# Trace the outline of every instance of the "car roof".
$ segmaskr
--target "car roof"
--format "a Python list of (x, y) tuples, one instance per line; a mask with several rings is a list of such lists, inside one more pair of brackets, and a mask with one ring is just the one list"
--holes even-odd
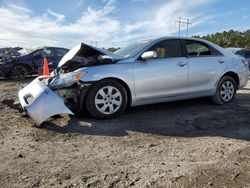
[(49, 48), (58, 49), (62, 49), (69, 50), (69, 49), (61, 47), (53, 47), (49, 46), (45, 46), (41, 48), (38, 49)]
[[(160, 37), (152, 39), (148, 39), (147, 41), (150, 43), (153, 42), (157, 43), (156, 42), (169, 39), (174, 39), (187, 40), (191, 40), (195, 41), (202, 42), (213, 47), (218, 50), (224, 55), (232, 55), (232, 53), (226, 50), (220, 46), (218, 46), (218, 45), (207, 40), (201, 39), (200, 38), (188, 37), (172, 36), (163, 36), (165, 37)], [(146, 40), (142, 40), (143, 41), (139, 41), (137, 42), (142, 42)]]
[[(194, 40), (198, 40), (205, 41), (205, 40), (198, 38), (191, 37), (187, 37), (173, 36), (162, 36), (164, 37), (152, 38), (147, 40), (157, 40), (172, 39), (182, 39), (189, 40), (187, 39)], [(143, 39), (142, 41), (144, 41)]]
[(234, 48), (230, 47), (225, 49), (231, 51), (235, 53), (241, 51), (250, 51), (250, 49), (248, 48)]
[(240, 51), (245, 49), (243, 48), (238, 48), (228, 47), (230, 48), (225, 48), (226, 50), (235, 51), (235, 52)]
[(198, 41), (208, 43), (211, 45), (214, 45), (219, 46), (211, 42), (200, 38), (188, 37), (172, 36), (164, 36), (162, 37), (155, 38), (140, 40), (136, 42), (146, 42), (144, 41), (149, 42), (158, 41), (170, 39), (190, 40)]

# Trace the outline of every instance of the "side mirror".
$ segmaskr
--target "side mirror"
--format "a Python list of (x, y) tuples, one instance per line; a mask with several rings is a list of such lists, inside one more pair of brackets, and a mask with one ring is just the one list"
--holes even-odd
[(144, 52), (141, 56), (142, 59), (144, 60), (157, 58), (157, 54), (156, 51), (146, 51), (148, 52)]

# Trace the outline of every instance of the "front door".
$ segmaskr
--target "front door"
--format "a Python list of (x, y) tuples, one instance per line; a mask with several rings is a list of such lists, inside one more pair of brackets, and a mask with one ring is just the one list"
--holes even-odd
[(32, 59), (34, 68), (33, 68), (35, 72), (37, 72), (39, 67), (43, 64), (43, 51), (40, 49), (32, 53)]
[(155, 45), (146, 51), (157, 51), (157, 58), (145, 60), (140, 59), (134, 63), (134, 78), (135, 88), (136, 100), (144, 100), (157, 99), (164, 98), (170, 96), (176, 96), (181, 95), (186, 93), (188, 89), (188, 65), (187, 58), (183, 56), (183, 52), (181, 46), (181, 41), (176, 39), (170, 39), (159, 42)]

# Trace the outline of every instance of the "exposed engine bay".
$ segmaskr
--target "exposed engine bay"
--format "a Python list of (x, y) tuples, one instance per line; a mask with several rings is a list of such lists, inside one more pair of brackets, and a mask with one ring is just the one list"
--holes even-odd
[[(108, 52), (106, 50), (98, 49), (96, 48), (83, 43), (81, 43), (80, 46), (76, 46), (79, 48), (77, 52), (75, 53), (73, 57), (67, 60), (66, 61), (60, 68), (61, 73), (65, 73), (72, 72), (80, 68), (91, 66), (93, 66), (103, 64), (108, 64), (115, 63), (118, 61), (112, 57), (107, 55)], [(59, 64), (60, 65), (61, 61)]]
[(64, 102), (69, 109), (74, 112), (78, 112), (82, 110), (83, 106), (83, 103), (87, 92), (91, 85), (89, 84), (82, 83), (78, 82), (69, 87), (65, 87), (54, 89), (53, 90), (54, 92), (64, 100)]

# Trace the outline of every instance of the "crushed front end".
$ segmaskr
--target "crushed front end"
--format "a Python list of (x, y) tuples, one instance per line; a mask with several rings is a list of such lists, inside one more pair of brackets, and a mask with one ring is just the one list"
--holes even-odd
[(82, 83), (80, 80), (81, 76), (83, 76), (83, 73), (68, 73), (64, 74), (60, 74), (56, 76), (52, 76), (48, 78), (41, 76), (37, 78), (29, 84), (24, 87), (20, 90), (18, 95), (20, 103), (22, 107), (31, 119), (33, 119), (37, 125), (39, 125), (46, 120), (51, 117), (55, 115), (62, 114), (73, 114), (73, 112), (81, 111), (86, 93), (90, 86), (90, 83)]
[(75, 112), (79, 112), (82, 111), (83, 105), (87, 91), (88, 91), (93, 83), (94, 82), (84, 82), (80, 79), (84, 76), (85, 72), (71, 72), (69, 73), (65, 73), (61, 74), (57, 77), (54, 78), (50, 80), (49, 86), (54, 92), (64, 100), (64, 102), (68, 108)]
[(83, 105), (85, 98), (87, 92), (93, 83), (94, 81), (87, 82), (83, 82), (82, 79), (87, 73), (86, 68), (90, 66), (94, 66), (102, 64), (114, 63), (113, 58), (106, 55), (113, 55), (115, 60), (116, 55), (101, 49), (96, 48), (82, 43), (71, 49), (62, 59), (58, 65), (58, 68), (53, 71), (50, 76), (45, 77), (41, 76), (37, 78), (19, 91), (19, 100), (22, 107), (26, 112), (35, 122), (38, 126), (49, 118), (55, 115), (62, 114), (73, 114), (72, 111), (77, 112), (82, 110)]

